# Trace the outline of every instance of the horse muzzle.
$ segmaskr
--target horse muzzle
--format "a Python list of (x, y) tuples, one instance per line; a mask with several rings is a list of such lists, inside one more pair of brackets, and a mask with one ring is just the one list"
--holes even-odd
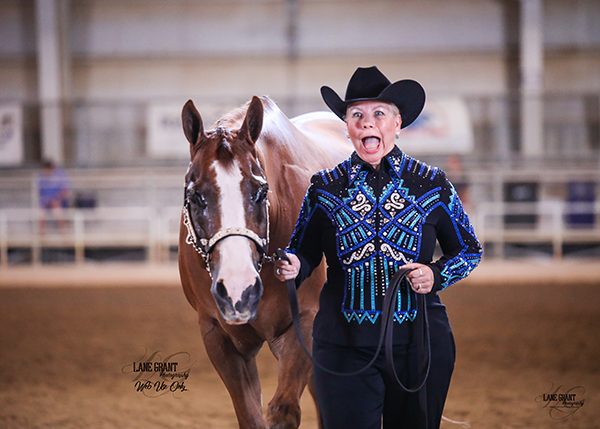
[(239, 299), (234, 302), (228, 291), (228, 289), (223, 280), (219, 280), (213, 283), (211, 291), (221, 315), (226, 323), (232, 325), (238, 325), (252, 322), (257, 318), (259, 303), (261, 299), (263, 291), (263, 287), (261, 279), (257, 276), (255, 282), (244, 289)]

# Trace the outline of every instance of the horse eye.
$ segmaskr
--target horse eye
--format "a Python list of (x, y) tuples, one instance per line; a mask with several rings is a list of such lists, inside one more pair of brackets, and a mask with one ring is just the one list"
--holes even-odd
[(205, 199), (202, 194), (199, 193), (193, 190), (191, 190), (188, 195), (190, 201), (201, 208), (205, 208), (207, 204)]
[(254, 198), (255, 203), (259, 203), (263, 202), (266, 198), (268, 193), (268, 188), (269, 190), (268, 184), (265, 183), (257, 192)]

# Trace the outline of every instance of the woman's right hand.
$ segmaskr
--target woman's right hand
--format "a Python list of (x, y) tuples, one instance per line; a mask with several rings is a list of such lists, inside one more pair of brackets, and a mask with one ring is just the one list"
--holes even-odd
[(286, 256), (290, 259), (291, 264), (284, 260), (279, 260), (275, 261), (274, 265), (275, 277), (282, 282), (295, 279), (300, 271), (301, 263), (299, 259), (296, 255), (286, 252)]

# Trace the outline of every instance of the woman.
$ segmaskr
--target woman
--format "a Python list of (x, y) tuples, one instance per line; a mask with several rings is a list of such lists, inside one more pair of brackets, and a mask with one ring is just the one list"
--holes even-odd
[[(424, 105), (425, 93), (420, 84), (409, 79), (392, 83), (375, 67), (357, 69), (350, 79), (344, 101), (329, 87), (320, 88), (323, 99), (330, 109), (347, 123), (348, 136), (356, 149), (351, 157), (331, 170), (321, 171), (312, 177), (288, 250), (291, 263), (278, 261), (275, 266), (278, 280), (295, 279), (298, 287), (326, 255), (328, 279), (321, 292), (319, 309), (313, 327), (313, 357), (322, 366), (340, 372), (352, 372), (364, 367), (374, 355), (379, 337), (383, 299), (390, 279), (401, 267), (414, 269), (407, 276), (409, 285), (400, 292), (393, 325), (394, 362), (400, 381), (413, 388), (419, 376), (417, 369), (420, 354), (414, 344), (414, 321), (423, 316), (417, 313), (417, 293), (425, 296), (429, 326), (431, 365), (425, 385), (418, 393), (408, 393), (399, 387), (394, 377), (388, 376), (383, 352), (370, 370), (351, 377), (335, 376), (314, 365), (314, 377), (318, 398), (326, 428), (380, 429), (383, 416), (383, 428), (439, 428), (455, 358), (454, 341), (445, 307), (439, 299), (438, 292), (468, 275), (480, 261), (482, 250), (456, 192), (441, 170), (418, 161), (402, 152), (395, 144), (402, 130), (418, 117)], [(444, 255), (432, 262), (436, 239)]]

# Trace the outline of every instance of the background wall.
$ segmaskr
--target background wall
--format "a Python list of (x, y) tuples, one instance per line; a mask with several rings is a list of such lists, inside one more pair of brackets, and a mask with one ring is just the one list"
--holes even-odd
[[(122, 164), (111, 152), (128, 154), (125, 164), (144, 156), (147, 126), (144, 120), (148, 103), (182, 104), (191, 97), (210, 120), (257, 94), (267, 94), (274, 98), (289, 116), (325, 108), (318, 91), (325, 83), (343, 94), (350, 74), (359, 66), (377, 65), (392, 79), (415, 78), (425, 86), (429, 97), (459, 97), (470, 105), (476, 142), (477, 162), (484, 158), (497, 160), (518, 152), (521, 145), (518, 127), (519, 105), (515, 103), (521, 86), (519, 49), (522, 7), (528, 0), (372, 0), (368, 2), (351, 0), (24, 0), (0, 0), (0, 103), (16, 102), (24, 107), (25, 165), (35, 164), (43, 155), (39, 107), (44, 102), (40, 87), (39, 22), (45, 18), (36, 18), (36, 8), (46, 1), (55, 3), (60, 77), (58, 102), (63, 106), (65, 164), (81, 166)], [(573, 154), (598, 157), (600, 112), (600, 0), (542, 0), (543, 60), (542, 92), (545, 97), (561, 97), (547, 100), (544, 111), (546, 127), (544, 157), (562, 157)], [(565, 110), (569, 110), (569, 123), (559, 131), (553, 130)], [(119, 148), (98, 150), (110, 134), (110, 141), (119, 140)]]

